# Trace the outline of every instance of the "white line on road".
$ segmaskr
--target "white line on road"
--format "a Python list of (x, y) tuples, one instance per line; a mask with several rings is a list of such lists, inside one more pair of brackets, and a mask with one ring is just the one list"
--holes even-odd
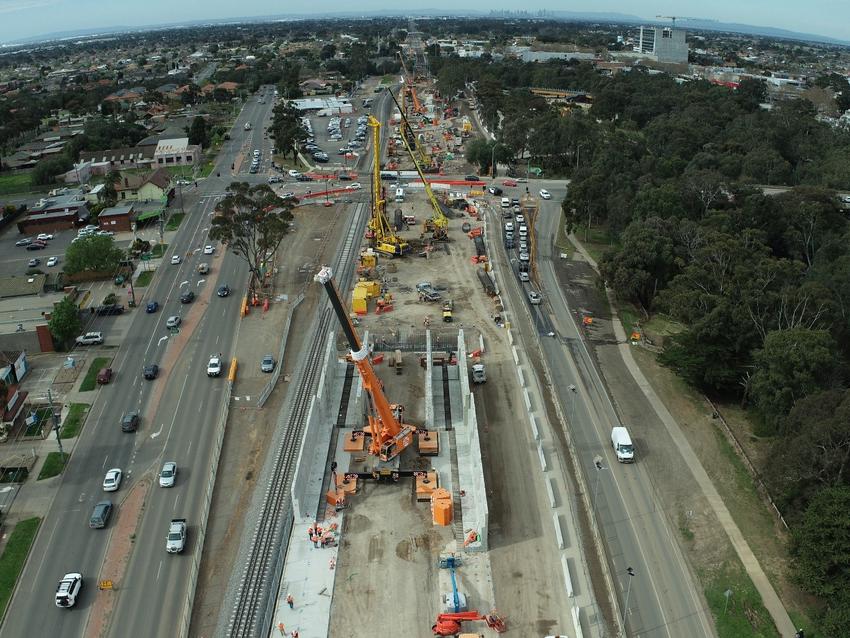
[[(40, 583), (39, 575), (44, 565), (46, 559), (48, 555), (48, 552), (44, 552), (43, 554), (35, 575), (31, 582), (30, 592), (34, 591), (36, 583)], [(51, 531), (50, 536), (47, 543), (47, 547), (53, 546), (53, 537), (57, 528), (59, 523), (59, 519), (57, 518)]]
[(161, 424), (159, 429), (155, 432), (151, 433), (150, 438), (153, 439), (157, 438), (162, 432), (163, 428), (164, 428), (164, 424)]
[(177, 494), (175, 500), (174, 507), (175, 512), (177, 508), (179, 502), (180, 494)]
[(102, 466), (102, 469), (106, 467), (108, 459), (108, 454), (104, 459)]
[(217, 335), (216, 338), (216, 345), (218, 345), (220, 340), (220, 335)]
[(190, 440), (189, 443), (186, 453), (186, 454), (188, 457), (192, 446), (193, 441)]
[(180, 282), (180, 287), (182, 287), (189, 284), (190, 282), (187, 280)]
[(169, 338), (167, 335), (162, 337), (158, 340), (157, 345), (158, 347), (163, 341), (167, 341)]
[(206, 281), (205, 279), (201, 279), (195, 284), (198, 286), (199, 286)]
[(158, 567), (156, 575), (156, 580), (158, 581), (160, 574), (162, 566), (162, 560), (161, 560)]

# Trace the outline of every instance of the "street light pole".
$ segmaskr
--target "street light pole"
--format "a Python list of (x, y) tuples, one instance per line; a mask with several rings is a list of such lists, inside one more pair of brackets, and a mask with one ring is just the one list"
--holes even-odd
[(632, 578), (636, 575), (632, 567), (627, 567), (627, 573), (629, 577), (627, 589), (627, 593), (623, 613), (623, 625), (625, 629), (626, 617), (628, 610)]
[(574, 419), (575, 405), (577, 394), (577, 389), (575, 385), (571, 384), (568, 387), (568, 389), (571, 393), (570, 419), (570, 426), (572, 426)]
[(61, 458), (62, 458), (64, 464), (64, 453), (60, 436), (60, 425), (58, 417), (54, 409), (52, 399), (52, 394), (50, 389), (48, 389), (48, 401), (53, 423), (53, 428), (55, 432)]

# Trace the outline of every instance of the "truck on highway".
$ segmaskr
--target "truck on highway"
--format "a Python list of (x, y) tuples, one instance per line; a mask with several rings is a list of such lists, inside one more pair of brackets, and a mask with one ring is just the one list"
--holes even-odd
[(629, 463), (634, 462), (634, 447), (626, 427), (620, 426), (612, 427), (611, 438), (612, 446), (619, 462), (624, 463)]
[(182, 552), (185, 546), (187, 525), (186, 527), (186, 519), (179, 518), (170, 520), (169, 531), (167, 536), (166, 551), (169, 553), (178, 553)]

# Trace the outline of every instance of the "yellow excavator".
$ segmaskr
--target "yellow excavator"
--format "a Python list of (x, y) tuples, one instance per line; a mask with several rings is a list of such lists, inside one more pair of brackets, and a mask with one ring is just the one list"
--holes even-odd
[(372, 214), (368, 224), (367, 237), (371, 240), (375, 251), (386, 256), (393, 257), (402, 256), (410, 252), (409, 244), (398, 237), (386, 216), (386, 196), (383, 189), (380, 173), (380, 123), (375, 117), (370, 115), (367, 123), (372, 129), (373, 157), (372, 192)]
[(445, 215), (439, 202), (436, 198), (417, 158), (416, 154), (408, 140), (408, 135), (405, 134), (405, 129), (412, 132), (409, 123), (394, 94), (390, 90), (389, 92), (394, 102), (401, 112), (402, 124), (402, 133), (401, 137), (404, 145), (413, 162), (419, 176), (423, 183), (426, 194), (432, 206), (434, 212), (431, 218), (425, 222), (425, 229), (433, 233), (434, 240), (444, 241), (448, 241), (448, 219)]

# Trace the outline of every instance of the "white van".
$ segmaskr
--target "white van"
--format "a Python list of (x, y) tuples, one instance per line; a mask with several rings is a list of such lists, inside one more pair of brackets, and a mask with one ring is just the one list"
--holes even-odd
[(634, 447), (626, 427), (618, 426), (612, 428), (611, 437), (612, 446), (616, 454), (618, 461), (622, 463), (629, 463), (634, 462)]
[(395, 193), (395, 197), (394, 201), (397, 202), (404, 202), (404, 188), (398, 187), (400, 188), (396, 188)]
[(510, 199), (504, 196), (501, 200), (501, 207), (504, 208), (510, 208), (511, 204)]

